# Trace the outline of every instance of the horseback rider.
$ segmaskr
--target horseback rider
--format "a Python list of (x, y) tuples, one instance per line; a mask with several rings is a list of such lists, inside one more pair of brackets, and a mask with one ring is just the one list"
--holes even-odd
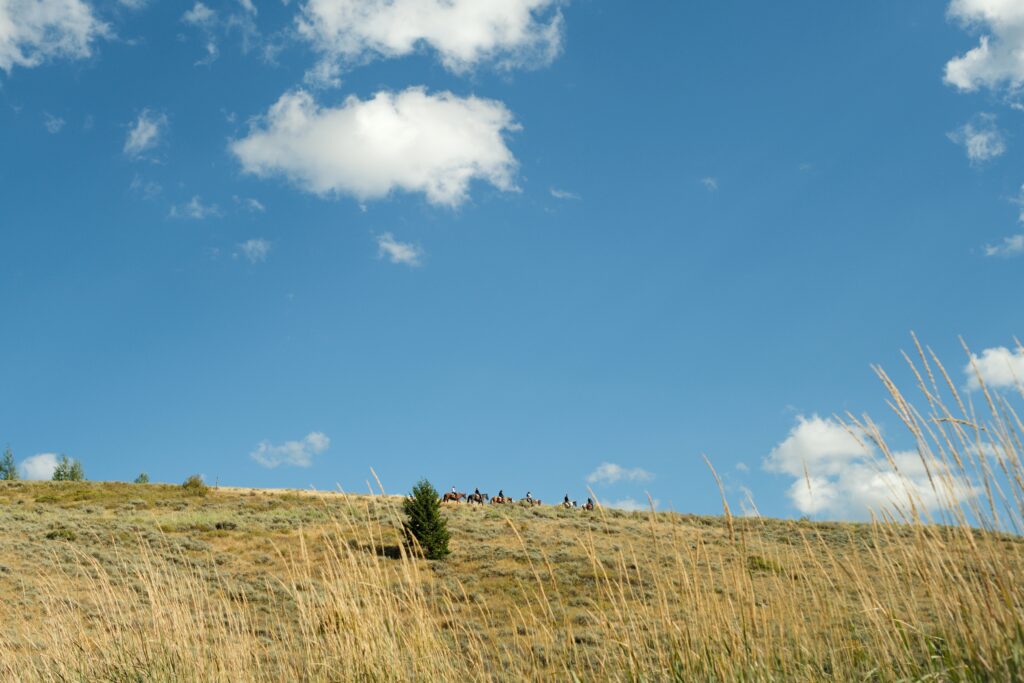
[(478, 487), (476, 487), (474, 491), (474, 496), (478, 497), (480, 496), (480, 492)]
[(570, 499), (567, 493), (566, 493), (563, 500), (563, 504), (568, 505), (570, 504)]
[(501, 499), (504, 499), (504, 496), (503, 489), (500, 489), (497, 497)]
[(530, 491), (528, 491), (526, 495), (526, 500), (530, 502), (532, 502), (532, 495)]

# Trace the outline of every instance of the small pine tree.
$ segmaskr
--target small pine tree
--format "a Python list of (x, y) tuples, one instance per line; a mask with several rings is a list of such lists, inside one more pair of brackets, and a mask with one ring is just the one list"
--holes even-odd
[(422, 479), (414, 487), (410, 496), (403, 501), (403, 511), (407, 518), (404, 524), (404, 530), (408, 544), (414, 546), (413, 538), (420, 545), (426, 558), (439, 560), (447, 556), (450, 551), (448, 545), (450, 537), (446, 522), (441, 513), (438, 493), (426, 479)]
[(147, 473), (143, 472), (134, 480), (134, 484), (146, 484), (150, 483), (150, 479)]
[(0, 480), (11, 481), (17, 481), (19, 477), (13, 454), (9, 446), (7, 447), (0, 461)]
[(80, 462), (76, 460), (69, 459), (66, 455), (62, 454), (53, 473), (52, 481), (82, 481), (85, 479), (84, 470)]

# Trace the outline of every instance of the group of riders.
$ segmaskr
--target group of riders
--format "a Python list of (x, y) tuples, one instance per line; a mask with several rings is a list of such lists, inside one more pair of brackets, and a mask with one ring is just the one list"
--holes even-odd
[[(505, 495), (503, 489), (499, 491), (497, 495), (492, 497), (476, 488), (472, 494), (459, 493), (454, 485), (451, 490), (442, 496), (442, 502), (459, 502), (464, 498), (467, 503), (484, 504), (488, 502), (492, 504), (512, 504), (517, 502), (510, 496)], [(579, 506), (576, 500), (571, 500), (567, 493), (562, 502), (561, 506), (566, 509), (581, 508), (585, 510), (594, 510), (596, 505), (589, 496), (585, 505)], [(528, 506), (541, 505), (543, 501), (533, 497), (531, 492), (527, 491), (525, 497), (519, 500), (520, 504)]]

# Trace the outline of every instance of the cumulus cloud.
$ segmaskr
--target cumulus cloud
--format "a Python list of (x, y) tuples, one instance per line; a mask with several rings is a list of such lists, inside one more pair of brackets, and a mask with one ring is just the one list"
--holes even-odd
[(1024, 4), (1016, 0), (951, 0), (948, 11), (949, 16), (967, 28), (981, 32), (979, 45), (963, 55), (948, 61), (945, 71), (945, 81), (963, 91), (974, 91), (981, 87), (998, 88), (1005, 84), (1012, 90), (1017, 90), (1024, 82)]
[(547, 65), (560, 53), (563, 20), (559, 10), (560, 0), (387, 0), (307, 0), (298, 22), (298, 32), (320, 52), (326, 64), (355, 63), (379, 57), (392, 58), (408, 55), (423, 47), (432, 48), (446, 68), (455, 72), (466, 72), (481, 63), (493, 63), (502, 68)]
[(58, 456), (53, 453), (42, 453), (30, 457), (23, 460), (20, 466), (21, 475), (24, 479), (33, 480), (51, 480), (58, 463)]
[(377, 237), (379, 257), (385, 257), (389, 259), (391, 263), (408, 265), (409, 266), (417, 266), (421, 265), (422, 250), (414, 244), (400, 242), (395, 239), (391, 233), (383, 233)]
[(91, 57), (93, 43), (99, 38), (107, 36), (109, 32), (107, 25), (95, 18), (89, 5), (79, 0), (3, 0), (0, 4), (0, 69), (8, 73), (16, 66), (31, 68), (58, 58), (75, 59)]
[(973, 165), (978, 165), (1002, 155), (1006, 152), (1006, 146), (1003, 135), (996, 123), (996, 117), (991, 114), (978, 114), (976, 118), (946, 135), (954, 143), (964, 146), (969, 161)]
[[(923, 459), (917, 452), (896, 452), (892, 454), (896, 467), (892, 467), (860, 433), (851, 431), (832, 419), (799, 416), (796, 424), (785, 439), (775, 447), (763, 462), (764, 470), (789, 475), (794, 480), (786, 494), (796, 508), (804, 514), (824, 515), (836, 518), (865, 518), (871, 510), (892, 509), (896, 506), (906, 509), (909, 498), (913, 498), (915, 505), (934, 510), (951, 501), (961, 502), (976, 494), (974, 490), (960, 483), (952, 484), (943, 476), (933, 476), (947, 471), (945, 465), (932, 458)], [(930, 470), (938, 489), (934, 489), (928, 475)]]
[(279, 445), (274, 445), (268, 441), (263, 441), (250, 453), (250, 457), (263, 466), (269, 468), (275, 468), (281, 465), (287, 465), (299, 467), (311, 467), (313, 457), (329, 449), (330, 439), (321, 432), (312, 432), (300, 441), (289, 441)]
[(129, 131), (124, 144), (123, 150), (126, 155), (133, 159), (138, 159), (159, 145), (165, 132), (168, 121), (166, 114), (154, 112), (145, 108), (139, 115)]
[(267, 240), (260, 238), (253, 238), (238, 245), (241, 253), (250, 263), (255, 264), (266, 262), (271, 249), (271, 243)]
[(628, 481), (632, 482), (643, 481), (648, 481), (654, 477), (651, 473), (641, 468), (626, 468), (614, 463), (605, 462), (600, 464), (597, 468), (586, 477), (586, 481), (591, 484), (612, 484), (622, 481)]
[(171, 218), (182, 218), (196, 220), (202, 220), (208, 217), (214, 217), (222, 215), (219, 208), (216, 204), (204, 204), (199, 196), (193, 196), (190, 201), (183, 205), (176, 205), (171, 207), (169, 214)]
[(424, 193), (430, 203), (455, 207), (465, 200), (472, 180), (481, 179), (504, 191), (515, 191), (514, 175), (518, 164), (505, 143), (504, 132), (518, 129), (509, 110), (501, 102), (473, 97), (461, 98), (447, 92), (429, 94), (422, 88), (411, 88), (398, 93), (383, 91), (364, 101), (351, 96), (336, 108), (320, 108), (309, 93), (300, 90), (284, 94), (242, 139), (232, 142), (230, 147), (246, 172), (262, 177), (282, 175), (303, 190), (323, 196), (349, 194), (362, 201), (384, 197), (396, 190)]
[(981, 381), (989, 388), (1012, 388), (1024, 383), (1024, 350), (1019, 348), (1012, 350), (1006, 347), (994, 347), (982, 351), (981, 355), (971, 354), (971, 362), (965, 366), (964, 371), (967, 377), (967, 387), (972, 390), (977, 390), (981, 388)]

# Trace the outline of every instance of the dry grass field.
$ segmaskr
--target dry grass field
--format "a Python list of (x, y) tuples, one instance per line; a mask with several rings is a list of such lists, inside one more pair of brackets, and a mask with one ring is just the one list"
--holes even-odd
[[(1017, 533), (1024, 494), (1020, 422), (1009, 398), (986, 393), (989, 418), (980, 419), (922, 351), (919, 372), (924, 407), (909, 404), (881, 372), (894, 411), (912, 435), (940, 499), (968, 480), (986, 494), (926, 517), (912, 495), (868, 524), (825, 523), (722, 517), (538, 507), (450, 505), (444, 509), (452, 535), (452, 556), (438, 563), (411, 556), (400, 543), (399, 497), (234, 489), (193, 492), (174, 485), (5, 482), (0, 488), (0, 610), (0, 680), (119, 681), (202, 681), (733, 680), (1008, 681), (1024, 679), (1024, 543)], [(849, 417), (850, 425), (887, 455), (889, 451), (873, 422)]]

